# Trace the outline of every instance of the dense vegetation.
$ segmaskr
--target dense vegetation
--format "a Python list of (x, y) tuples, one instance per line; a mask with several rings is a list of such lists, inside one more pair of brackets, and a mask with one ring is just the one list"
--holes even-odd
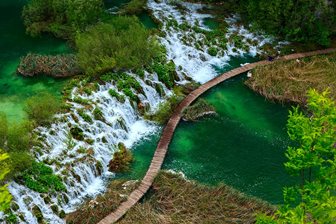
[(295, 107), (290, 113), (287, 126), (289, 137), (297, 143), (288, 148), (286, 154), (288, 161), (284, 164), (290, 174), (301, 176), (301, 183), (295, 186), (284, 189), (284, 204), (272, 217), (264, 216), (260, 216), (258, 223), (264, 224), (275, 223), (336, 223), (336, 180), (336, 152), (335, 148), (336, 136), (336, 104), (334, 100), (328, 97), (329, 93), (327, 90), (321, 93), (311, 89), (308, 93), (307, 111), (302, 112), (299, 107)]
[[(273, 212), (273, 207), (262, 201), (254, 198), (250, 198), (235, 190), (227, 186), (223, 185), (212, 187), (202, 185), (186, 180), (178, 175), (165, 172), (161, 172), (155, 180), (150, 192), (143, 202), (135, 205), (118, 223), (141, 223), (145, 224), (164, 223), (170, 224), (171, 223), (255, 223), (255, 212)], [(119, 195), (128, 194), (134, 186), (134, 183), (121, 184), (118, 180), (115, 185), (112, 183), (106, 195), (100, 196), (94, 201), (87, 202), (77, 211), (71, 214), (67, 218), (67, 223), (74, 224), (95, 224), (117, 207), (115, 202), (119, 203), (125, 200)], [(118, 182), (120, 187), (115, 187)]]
[(275, 62), (269, 65), (257, 67), (252, 72), (252, 77), (247, 80), (246, 83), (250, 88), (264, 96), (268, 99), (283, 102), (293, 102), (301, 104), (304, 104), (307, 98), (306, 91), (310, 88), (314, 88), (321, 92), (328, 88), (332, 90), (330, 96), (334, 99), (336, 99), (336, 78), (335, 74), (336, 68), (336, 54), (326, 55), (316, 56), (299, 60), (287, 61), (281, 61)]
[(89, 25), (97, 22), (103, 13), (103, 0), (30, 0), (23, 10), (22, 14), (27, 33), (33, 36), (37, 36), (44, 32), (49, 32), (59, 37), (66, 38), (72, 38), (76, 31), (82, 31)]
[(228, 11), (235, 13), (239, 12), (243, 20), (247, 24), (252, 24), (252, 29), (265, 31), (269, 34), (273, 34), (291, 41), (307, 43), (314, 43), (325, 46), (329, 45), (332, 37), (334, 37), (336, 33), (336, 1), (316, 0), (275, 0), (271, 1), (267, 0), (232, 0), (228, 1), (218, 0), (205, 0), (205, 2), (220, 3), (214, 7), (224, 7), (229, 9)]
[(78, 49), (78, 57), (79, 63), (88, 75), (96, 75), (103, 74), (112, 70), (117, 71), (142, 68), (143, 65), (148, 65), (158, 49), (158, 45), (153, 40), (149, 41), (149, 33), (136, 17), (125, 17), (122, 16), (111, 19), (108, 23), (101, 23), (91, 28), (86, 32), (79, 34), (76, 38), (76, 45)]
[(7, 161), (9, 157), (8, 154), (4, 153), (1, 149), (0, 154), (0, 211), (3, 212), (9, 209), (10, 204), (12, 197), (8, 191), (7, 187), (8, 186), (3, 184), (3, 181), (6, 176), (10, 171)]

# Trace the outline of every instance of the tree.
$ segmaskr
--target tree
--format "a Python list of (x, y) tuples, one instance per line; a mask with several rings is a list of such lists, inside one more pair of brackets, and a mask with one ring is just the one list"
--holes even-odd
[(77, 31), (83, 30), (89, 25), (97, 22), (103, 13), (103, 0), (30, 0), (23, 10), (22, 15), (27, 33), (33, 36), (37, 36), (44, 32), (49, 32), (57, 36), (65, 38), (70, 38)]
[(238, 4), (242, 15), (247, 21), (251, 22), (258, 29), (262, 29), (269, 33), (281, 36), (291, 41), (306, 42), (314, 42), (326, 46), (330, 44), (330, 38), (336, 31), (336, 7), (335, 3), (330, 3), (330, 1), (320, 0), (275, 0), (271, 1), (265, 0), (250, 0), (242, 1), (242, 0), (235, 3)]
[(274, 216), (270, 217), (263, 215), (259, 216), (257, 223), (336, 223), (336, 159), (336, 105), (334, 101), (328, 97), (329, 92), (326, 91), (321, 94), (314, 90), (308, 91), (307, 113), (303, 113), (298, 107), (294, 108), (290, 113), (287, 126), (289, 137), (297, 143), (296, 145), (287, 149), (286, 156), (288, 160), (285, 164), (286, 169), (293, 175), (301, 175), (301, 182), (298, 186), (284, 188), (284, 205), (278, 210)]
[(152, 59), (159, 49), (157, 44), (152, 40), (151, 41), (149, 31), (142, 25), (136, 17), (129, 17), (121, 16), (113, 19), (108, 23), (101, 23), (95, 26), (83, 33), (77, 35), (76, 42), (78, 50), (78, 60), (80, 65), (85, 72), (90, 75), (98, 75), (103, 74), (112, 70), (116, 71), (137, 69), (150, 63)]
[(6, 161), (9, 157), (8, 154), (2, 152), (2, 150), (0, 150), (0, 211), (5, 211), (9, 208), (12, 197), (7, 188), (7, 185), (5, 185), (4, 186), (3, 181), (6, 176), (10, 171), (8, 164), (7, 165)]

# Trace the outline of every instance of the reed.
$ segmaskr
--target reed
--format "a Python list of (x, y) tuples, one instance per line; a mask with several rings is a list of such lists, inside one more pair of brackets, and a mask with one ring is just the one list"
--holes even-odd
[(336, 54), (332, 54), (328, 55), (316, 56), (299, 60), (285, 61), (279, 61), (268, 65), (256, 67), (252, 72), (252, 77), (245, 82), (250, 88), (268, 99), (283, 102), (281, 103), (292, 102), (302, 104), (306, 103), (306, 91), (311, 88), (313, 88), (321, 92), (328, 88), (331, 90), (331, 97), (336, 100)]

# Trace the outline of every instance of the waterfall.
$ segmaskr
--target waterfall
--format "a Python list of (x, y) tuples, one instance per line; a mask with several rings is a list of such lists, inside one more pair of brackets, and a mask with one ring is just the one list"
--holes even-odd
[[(89, 95), (74, 88), (70, 97), (71, 110), (67, 113), (56, 115), (56, 122), (49, 127), (40, 127), (35, 130), (39, 134), (42, 145), (34, 147), (32, 151), (38, 161), (47, 163), (57, 175), (61, 177), (66, 187), (67, 192), (48, 194), (41, 194), (33, 191), (15, 182), (10, 183), (9, 190), (13, 196), (13, 200), (17, 207), (14, 212), (22, 223), (37, 224), (38, 222), (32, 211), (33, 207), (37, 206), (48, 223), (63, 224), (64, 220), (59, 217), (61, 213), (74, 211), (87, 197), (93, 197), (103, 192), (109, 179), (113, 178), (114, 174), (108, 171), (107, 165), (117, 147), (118, 143), (123, 142), (129, 148), (144, 137), (159, 130), (159, 126), (141, 117), (137, 108), (128, 98), (122, 103), (110, 95), (108, 91), (112, 89), (118, 92), (116, 87), (112, 82), (99, 86), (98, 90)], [(272, 38), (259, 34), (254, 34), (236, 23), (239, 18), (235, 16), (226, 19), (228, 26), (227, 32), (220, 38), (229, 39), (234, 35), (239, 35), (244, 49), (239, 48), (234, 43), (229, 41), (223, 45), (218, 38), (209, 44), (205, 32), (212, 31), (204, 24), (204, 19), (213, 17), (209, 14), (205, 14), (198, 11), (205, 6), (199, 4), (179, 2), (177, 7), (176, 2), (148, 0), (148, 7), (156, 18), (164, 24), (161, 31), (165, 34), (158, 38), (167, 50), (167, 58), (176, 64), (179, 83), (185, 83), (189, 77), (198, 82), (204, 83), (217, 75), (215, 67), (225, 67), (232, 56), (242, 56), (246, 54), (254, 56), (262, 51), (262, 46), (273, 42)], [(140, 78), (134, 74), (128, 74), (135, 78), (141, 85), (143, 92), (138, 94), (140, 101), (154, 111), (165, 98), (173, 93), (158, 80), (157, 75), (146, 72), (144, 78)], [(76, 140), (70, 137), (70, 127), (79, 126), (83, 131), (85, 138), (91, 141)], [(103, 119), (99, 120), (95, 119), (93, 111), (98, 107), (102, 112)], [(80, 115), (78, 110), (84, 111), (91, 118), (92, 122), (85, 121)], [(210, 55), (207, 50), (214, 46), (219, 50), (216, 56)], [(84, 99), (89, 105), (83, 105), (74, 100), (78, 97)], [(155, 85), (160, 85), (164, 93), (162, 97), (156, 90)], [(182, 27), (188, 24), (187, 28)]]

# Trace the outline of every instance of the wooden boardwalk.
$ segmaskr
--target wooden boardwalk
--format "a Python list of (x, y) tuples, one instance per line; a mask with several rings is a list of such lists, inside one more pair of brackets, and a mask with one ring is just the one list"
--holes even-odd
[[(159, 142), (149, 168), (145, 176), (142, 180), (138, 188), (133, 191), (129, 196), (127, 200), (120, 205), (117, 209), (101, 220), (98, 224), (109, 224), (117, 222), (120, 218), (124, 216), (129, 209), (139, 201), (150, 188), (155, 178), (158, 174), (164, 161), (169, 145), (171, 141), (176, 128), (181, 118), (183, 110), (187, 107), (198, 98), (198, 97), (211, 88), (228, 79), (241, 74), (250, 70), (260, 65), (264, 65), (273, 63), (265, 60), (245, 65), (227, 72), (209, 81), (190, 93), (178, 106), (170, 118), (163, 131)], [(277, 60), (289, 60), (312, 56), (322, 54), (326, 54), (336, 52), (336, 48), (321, 50), (310, 52), (293, 54), (281, 57)]]

